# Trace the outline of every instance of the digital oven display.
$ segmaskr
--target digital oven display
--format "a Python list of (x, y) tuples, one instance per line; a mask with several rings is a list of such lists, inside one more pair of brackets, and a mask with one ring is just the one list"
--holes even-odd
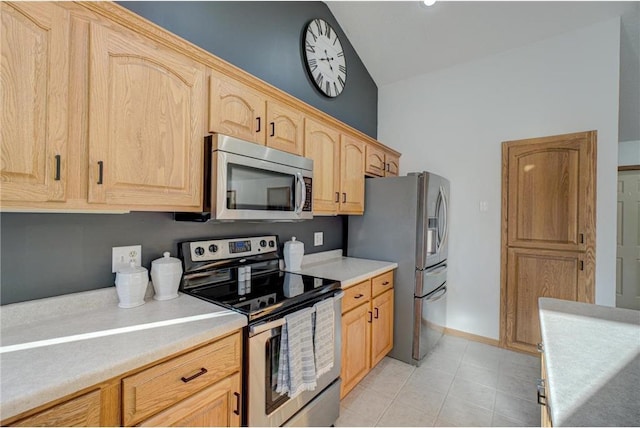
[(251, 242), (250, 240), (246, 240), (244, 241), (233, 241), (229, 242), (229, 250), (231, 254), (247, 252), (251, 251)]

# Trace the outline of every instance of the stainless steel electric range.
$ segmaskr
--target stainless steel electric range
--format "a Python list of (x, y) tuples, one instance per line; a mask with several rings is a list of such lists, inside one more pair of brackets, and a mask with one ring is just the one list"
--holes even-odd
[[(185, 271), (179, 289), (185, 293), (231, 309), (247, 316), (249, 324), (245, 330), (244, 363), (243, 425), (252, 426), (332, 426), (339, 415), (340, 368), (341, 350), (341, 289), (338, 281), (281, 271), (281, 260), (277, 235), (262, 236), (224, 239), (205, 239), (181, 242), (178, 251)], [(313, 391), (306, 391), (292, 399), (276, 392), (277, 386), (281, 332), (287, 314), (309, 307), (326, 298), (334, 298), (334, 367), (317, 379), (317, 388)]]

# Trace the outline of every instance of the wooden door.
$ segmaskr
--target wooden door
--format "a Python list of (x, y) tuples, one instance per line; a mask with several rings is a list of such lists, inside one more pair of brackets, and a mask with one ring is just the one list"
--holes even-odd
[(222, 74), (212, 70), (209, 81), (209, 131), (232, 136), (248, 141), (263, 145), (265, 144), (265, 129), (267, 125), (265, 121), (266, 100), (264, 96), (257, 91), (245, 85)]
[(204, 132), (203, 122), (205, 70), (203, 66), (183, 55), (125, 30), (92, 23), (90, 29), (90, 98), (89, 125), (90, 147), (89, 202), (138, 206), (145, 206), (145, 210), (159, 209), (166, 210), (170, 207), (180, 207), (184, 210), (198, 210), (201, 203)]
[(393, 288), (374, 298), (372, 302), (373, 322), (371, 344), (371, 368), (376, 365), (390, 352), (393, 347), (393, 319), (394, 297)]
[(313, 159), (314, 163), (313, 170), (313, 199), (314, 215), (336, 215), (340, 197), (339, 192), (340, 133), (334, 129), (308, 118), (305, 121), (305, 147), (304, 156)]
[(370, 367), (370, 347), (371, 325), (369, 321), (371, 314), (369, 310), (369, 303), (367, 302), (343, 314), (342, 319), (342, 358), (341, 377), (342, 381), (341, 388), (341, 398), (347, 395), (366, 375), (369, 371)]
[(266, 122), (267, 126), (266, 135), (266, 146), (301, 156), (304, 152), (304, 116), (301, 112), (276, 101), (270, 100), (267, 104)]
[(101, 390), (95, 390), (65, 402), (26, 418), (9, 424), (13, 426), (24, 426), (28, 427), (41, 426), (100, 426), (102, 421), (101, 418)]
[(362, 214), (364, 211), (364, 179), (365, 143), (348, 136), (342, 134), (341, 138), (340, 159), (340, 193), (339, 214)]
[(386, 168), (385, 157), (385, 152), (382, 150), (372, 145), (367, 145), (366, 150), (366, 154), (365, 171), (367, 175), (379, 177), (384, 177)]
[(181, 426), (210, 427), (214, 426), (223, 427), (240, 427), (240, 397), (241, 386), (239, 374), (235, 374), (195, 394), (173, 406), (143, 421), (139, 426)]
[(5, 201), (64, 201), (66, 197), (67, 169), (68, 109), (70, 19), (68, 11), (54, 3), (25, 2), (13, 3), (2, 2), (0, 6), (2, 34), (0, 38), (1, 49), (0, 86), (1, 99), (0, 124), (0, 178), (2, 182), (1, 198)]
[(540, 339), (537, 297), (549, 297), (586, 302), (594, 302), (595, 276), (595, 195), (596, 131), (586, 132), (508, 142), (503, 143), (501, 306), (501, 344), (506, 347), (534, 353)]
[(616, 307), (640, 310), (640, 166), (635, 170), (620, 171), (618, 176), (617, 226)]

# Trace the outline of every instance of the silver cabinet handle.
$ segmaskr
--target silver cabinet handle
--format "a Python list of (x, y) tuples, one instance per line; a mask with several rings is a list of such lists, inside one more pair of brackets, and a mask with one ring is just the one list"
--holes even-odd
[(544, 345), (541, 341), (540, 343), (537, 343), (537, 350), (539, 353), (543, 353), (544, 351)]

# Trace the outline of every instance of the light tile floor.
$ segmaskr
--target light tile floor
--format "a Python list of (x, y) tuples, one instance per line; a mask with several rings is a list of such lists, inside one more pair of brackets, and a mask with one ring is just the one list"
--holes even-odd
[(425, 359), (419, 368), (388, 357), (379, 363), (341, 402), (341, 414), (335, 426), (540, 426), (540, 411), (536, 394), (536, 381), (540, 376), (540, 359), (535, 357), (452, 336), (445, 336)]

